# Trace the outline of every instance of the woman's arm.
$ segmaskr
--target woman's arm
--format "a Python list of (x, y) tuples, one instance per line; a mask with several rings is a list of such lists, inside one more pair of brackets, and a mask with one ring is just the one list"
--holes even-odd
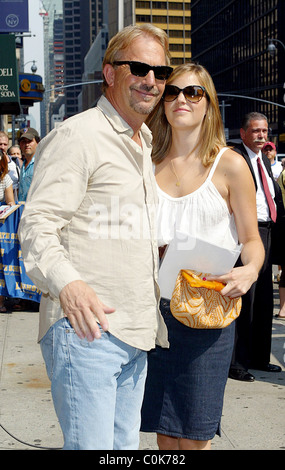
[(11, 185), (7, 187), (4, 192), (5, 197), (5, 201), (7, 205), (15, 205), (14, 195), (13, 192), (13, 186)]
[(238, 234), (239, 242), (243, 244), (241, 258), (244, 266), (234, 268), (228, 273), (222, 276), (207, 278), (218, 280), (227, 284), (221, 293), (230, 297), (237, 297), (246, 293), (257, 278), (264, 261), (264, 249), (262, 241), (259, 234), (258, 227), (256, 205), (256, 193), (253, 179), (247, 164), (242, 156), (232, 151), (228, 151), (223, 163), (219, 172), (219, 178), (223, 177), (224, 179), (227, 196), (226, 198), (230, 209), (234, 215)]

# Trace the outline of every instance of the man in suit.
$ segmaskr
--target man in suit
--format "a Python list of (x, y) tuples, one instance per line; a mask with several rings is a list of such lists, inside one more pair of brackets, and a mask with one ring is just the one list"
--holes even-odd
[[(271, 372), (281, 372), (281, 367), (270, 363), (273, 307), (272, 261), (271, 254), (271, 237), (272, 227), (276, 218), (278, 189), (274, 181), (269, 160), (261, 151), (268, 136), (268, 122), (266, 116), (260, 113), (253, 112), (246, 115), (243, 120), (240, 131), (242, 143), (234, 145), (234, 150), (242, 155), (248, 164), (255, 183), (256, 189), (257, 212), (259, 232), (265, 248), (265, 260), (257, 281), (242, 298), (242, 307), (240, 315), (236, 322), (236, 333), (235, 344), (229, 376), (233, 379), (251, 382), (255, 380), (254, 376), (248, 372), (249, 368)], [(271, 200), (268, 205), (266, 194), (269, 190)], [(262, 169), (266, 179), (262, 182)]]

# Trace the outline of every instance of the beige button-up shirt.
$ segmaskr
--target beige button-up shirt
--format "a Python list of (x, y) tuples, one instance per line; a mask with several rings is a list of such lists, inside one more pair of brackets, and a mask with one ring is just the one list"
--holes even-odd
[(40, 308), (39, 341), (50, 326), (64, 316), (59, 300), (59, 293), (65, 285), (75, 280), (82, 280), (90, 285), (105, 304), (117, 310), (108, 316), (110, 333), (130, 345), (147, 351), (157, 344), (168, 348), (167, 330), (158, 308), (159, 293), (157, 278), (156, 208), (157, 198), (151, 160), (151, 133), (144, 123), (140, 131), (142, 148), (132, 140), (133, 132), (105, 97), (101, 97), (97, 107), (70, 118), (44, 138), (37, 147), (34, 176), (19, 227), (19, 236), (27, 274), (43, 293)]

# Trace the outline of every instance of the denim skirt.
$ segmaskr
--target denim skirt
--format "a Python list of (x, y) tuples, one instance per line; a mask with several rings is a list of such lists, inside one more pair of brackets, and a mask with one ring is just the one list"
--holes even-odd
[(142, 412), (141, 431), (158, 433), (170, 436), (198, 440), (211, 440), (216, 434), (220, 435), (221, 420), (223, 405), (224, 393), (230, 365), (234, 342), (234, 323), (223, 329), (193, 329), (182, 324), (172, 316), (168, 300), (161, 299), (161, 311), (168, 329), (170, 348), (168, 349), (157, 347), (148, 353), (148, 370)]

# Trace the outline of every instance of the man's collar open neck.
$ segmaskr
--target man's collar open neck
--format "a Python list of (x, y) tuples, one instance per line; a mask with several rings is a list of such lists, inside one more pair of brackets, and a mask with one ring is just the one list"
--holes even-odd
[(113, 96), (110, 92), (109, 94), (106, 90), (105, 97), (118, 113), (124, 120), (133, 130), (134, 134), (138, 133), (141, 127), (145, 121), (147, 117), (145, 114), (145, 116), (135, 112), (135, 111), (130, 110), (130, 112), (128, 112), (120, 108), (117, 104), (116, 100), (113, 99)]
[(258, 149), (257, 153), (256, 151), (251, 149), (243, 142), (243, 144), (250, 156), (254, 156), (259, 157), (257, 156), (261, 157), (262, 153), (260, 149)]
[(30, 164), (33, 159), (35, 154), (34, 153), (31, 157), (29, 154), (28, 158), (24, 156), (23, 162), (24, 162), (25, 167), (26, 167)]

